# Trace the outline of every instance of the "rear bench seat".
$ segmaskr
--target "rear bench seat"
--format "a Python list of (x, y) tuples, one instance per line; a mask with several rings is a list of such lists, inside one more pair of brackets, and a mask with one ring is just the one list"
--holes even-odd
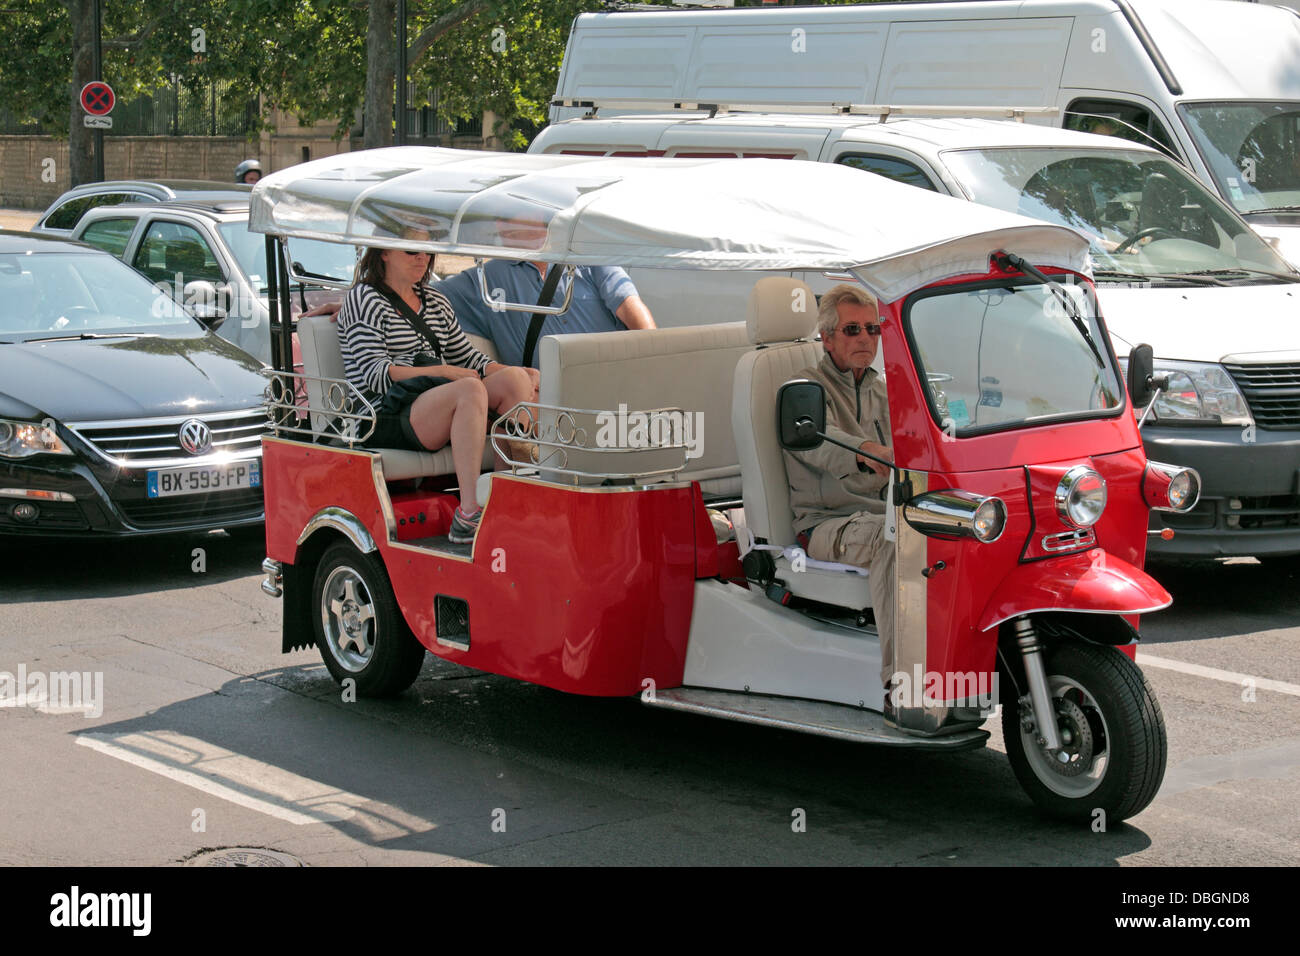
[[(305, 375), (345, 380), (344, 365), (339, 348), (336, 322), (333, 316), (310, 316), (299, 318), (298, 329)], [(454, 466), (450, 445), (435, 452), (421, 452), (403, 449), (366, 449), (378, 452), (381, 458), (385, 479), (391, 481), (420, 477), (454, 474)], [(313, 408), (324, 409), (330, 407), (326, 397), (327, 384), (309, 379), (305, 384), (309, 403)], [(312, 411), (311, 416), (312, 431), (319, 437), (331, 438), (334, 434), (328, 427), (328, 414)], [(475, 347), (497, 361), (494, 348), (488, 340), (470, 334), (470, 339)], [(484, 450), (483, 469), (493, 468), (494, 457), (490, 445)]]
[[(679, 480), (698, 481), (704, 494), (712, 496), (739, 496), (741, 489), (739, 458), (731, 426), (732, 389), (735, 370), (740, 357), (751, 349), (744, 322), (724, 324), (614, 332), (553, 335), (539, 340), (541, 379), (540, 403), (571, 408), (617, 411), (621, 403), (630, 411), (677, 407), (688, 413), (694, 423), (702, 412), (703, 433), (693, 438), (700, 442), (700, 457), (689, 458)], [(591, 471), (630, 471), (633, 467), (625, 456), (587, 454), (570, 456), (570, 466)]]

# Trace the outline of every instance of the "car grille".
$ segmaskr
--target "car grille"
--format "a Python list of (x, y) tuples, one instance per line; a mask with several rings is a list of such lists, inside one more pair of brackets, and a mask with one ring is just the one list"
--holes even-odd
[(210, 524), (259, 517), (263, 509), (263, 496), (261, 488), (216, 493), (204, 496), (181, 496), (151, 499), (119, 500), (115, 503), (130, 525), (142, 528), (189, 524), (201, 521)]
[(1300, 429), (1300, 363), (1268, 365), (1246, 365), (1225, 363), (1225, 367), (1243, 393), (1258, 427), (1271, 430)]
[(179, 433), (181, 425), (192, 419), (198, 419), (209, 426), (212, 436), (212, 453), (223, 453), (238, 457), (248, 457), (260, 454), (260, 439), (268, 431), (266, 413), (261, 408), (236, 412), (108, 422), (70, 423), (71, 430), (93, 447), (102, 457), (122, 467), (151, 467), (192, 463), (205, 456), (191, 456), (181, 448)]

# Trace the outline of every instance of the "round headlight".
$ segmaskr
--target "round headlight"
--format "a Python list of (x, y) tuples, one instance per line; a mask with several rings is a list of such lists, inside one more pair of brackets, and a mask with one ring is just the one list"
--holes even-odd
[(997, 540), (1003, 532), (1006, 522), (1006, 509), (1004, 504), (999, 498), (991, 497), (983, 501), (975, 510), (972, 523), (972, 532), (975, 538), (983, 543), (990, 543)]
[(1196, 479), (1191, 471), (1183, 470), (1170, 483), (1167, 493), (1171, 507), (1182, 511), (1197, 495)]
[(1107, 491), (1104, 479), (1089, 466), (1079, 465), (1068, 470), (1062, 478), (1055, 492), (1055, 501), (1057, 513), (1064, 522), (1080, 529), (1090, 527), (1098, 521), (1106, 505)]

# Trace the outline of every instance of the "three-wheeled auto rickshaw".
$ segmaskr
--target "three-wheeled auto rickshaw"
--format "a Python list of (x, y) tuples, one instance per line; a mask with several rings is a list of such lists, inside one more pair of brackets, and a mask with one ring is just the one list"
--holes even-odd
[[(1072, 819), (1129, 818), (1152, 801), (1164, 774), (1167, 740), (1159, 705), (1132, 657), (1139, 615), (1166, 607), (1172, 599), (1143, 569), (1149, 508), (1191, 508), (1198, 492), (1196, 474), (1146, 461), (1128, 391), (1150, 392), (1149, 356), (1132, 355), (1126, 389), (1088, 278), (1087, 242), (1073, 231), (916, 190), (839, 166), (774, 160), (635, 160), (399, 148), (331, 156), (265, 177), (252, 193), (251, 229), (266, 233), (275, 296), (283, 303), (293, 272), (280, 248), (286, 236), (540, 263), (755, 272), (747, 323), (713, 325), (683, 300), (683, 328), (547, 336), (540, 341), (541, 397), (495, 421), (477, 492), (485, 510), (473, 545), (453, 545), (447, 535), (458, 492), (448, 449), (427, 453), (367, 447), (374, 406), (343, 377), (335, 326), (327, 317), (300, 321), (306, 373), (292, 374), (285, 326), (267, 399), (274, 433), (264, 440), (268, 593), (283, 598), (283, 650), (318, 646), (331, 675), (363, 694), (390, 695), (410, 687), (425, 654), (580, 695), (639, 695), (646, 704), (874, 744), (952, 750), (982, 745), (999, 703), (1008, 754), (1022, 786), (1047, 812)], [(782, 453), (828, 441), (820, 386), (797, 379), (820, 358), (816, 300), (800, 277), (832, 273), (878, 298), (893, 459), (881, 511), (895, 554), (892, 722), (885, 723), (880, 652), (865, 569), (812, 560), (797, 544)], [(507, 322), (566, 309), (574, 283), (551, 306), (507, 302), (481, 282), (481, 295)], [(518, 222), (545, 224), (544, 241), (519, 240)], [(304, 380), (310, 412), (294, 402), (295, 378)]]

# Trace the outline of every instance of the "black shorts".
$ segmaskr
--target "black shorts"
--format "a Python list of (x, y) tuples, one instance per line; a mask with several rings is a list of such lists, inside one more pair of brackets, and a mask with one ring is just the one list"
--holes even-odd
[(365, 447), (406, 449), (420, 451), (429, 451), (419, 440), (410, 422), (411, 406), (420, 395), (427, 391), (450, 382), (447, 378), (431, 376), (418, 376), (393, 383), (376, 406), (376, 422), (372, 435), (362, 443)]

